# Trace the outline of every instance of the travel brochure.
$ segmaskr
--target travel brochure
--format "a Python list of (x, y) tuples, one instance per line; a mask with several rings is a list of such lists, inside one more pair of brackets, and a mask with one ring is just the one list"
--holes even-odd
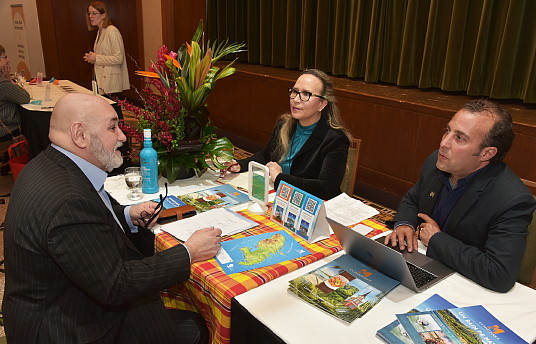
[(226, 207), (241, 203), (244, 203), (250, 201), (248, 195), (238, 190), (229, 184), (224, 184), (199, 191), (177, 196), (184, 204), (189, 204), (197, 208), (198, 213), (217, 208)]
[(365, 314), (377, 304), (390, 291), (397, 286), (399, 282), (386, 276), (357, 260), (349, 255), (345, 254), (325, 265), (290, 281), (288, 290), (306, 302), (323, 311), (345, 322), (349, 323)]
[(427, 344), (431, 343), (454, 344), (518, 344), (527, 343), (496, 318), (481, 305), (459, 308), (435, 293), (429, 298), (411, 310), (407, 313), (396, 315), (397, 319), (388, 325), (377, 331), (376, 335), (385, 342), (389, 344)]
[[(163, 204), (163, 209), (168, 209), (183, 206), (187, 204), (182, 201), (176, 196), (172, 195), (168, 195), (164, 201)], [(159, 203), (160, 201), (160, 199), (154, 199), (151, 201)]]
[[(388, 325), (377, 331), (376, 335), (388, 344), (413, 344), (413, 341), (409, 337), (403, 326), (402, 326), (398, 320), (395, 320)], [(421, 312), (426, 311), (453, 308), (456, 306), (436, 294), (435, 294), (408, 312), (409, 313)]]
[(440, 343), (449, 344), (526, 344), (528, 343), (513, 332), (490, 313), (481, 305), (466, 307), (437, 310), (413, 313), (398, 314), (397, 318), (406, 331), (410, 339), (416, 344)]
[(310, 252), (296, 241), (291, 235), (284, 230), (274, 232), (266, 233), (221, 242), (221, 247), (220, 251), (215, 257), (218, 262), (226, 274), (231, 274), (241, 272), (252, 269), (264, 267), (285, 261), (295, 259), (310, 254)]

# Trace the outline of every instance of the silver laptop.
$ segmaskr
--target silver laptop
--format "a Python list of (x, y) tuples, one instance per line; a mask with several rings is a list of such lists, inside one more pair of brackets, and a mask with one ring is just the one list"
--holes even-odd
[(353, 257), (392, 278), (397, 280), (406, 287), (416, 292), (420, 292), (426, 289), (453, 273), (454, 271), (437, 261), (416, 251), (410, 252), (406, 250), (402, 251), (383, 244), (385, 238), (381, 238), (376, 241), (369, 238), (331, 219), (327, 218), (330, 225), (345, 251)]

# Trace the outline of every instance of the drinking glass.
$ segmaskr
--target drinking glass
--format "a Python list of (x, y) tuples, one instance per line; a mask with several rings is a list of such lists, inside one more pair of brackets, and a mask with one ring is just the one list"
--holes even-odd
[(144, 195), (140, 192), (141, 190), (142, 180), (141, 167), (129, 167), (124, 170), (125, 172), (124, 176), (128, 189), (132, 191), (127, 195), (127, 199), (132, 201), (136, 201), (142, 199)]
[(15, 79), (17, 83), (20, 87), (24, 88), (25, 84), (26, 84), (26, 80), (25, 75), (21, 72), (19, 72), (15, 74)]

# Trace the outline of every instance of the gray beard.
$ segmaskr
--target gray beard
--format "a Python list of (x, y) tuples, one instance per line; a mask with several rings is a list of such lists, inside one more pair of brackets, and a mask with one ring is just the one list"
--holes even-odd
[(122, 146), (122, 142), (118, 142), (111, 153), (106, 151), (99, 138), (92, 133), (90, 134), (91, 140), (89, 150), (92, 155), (103, 165), (106, 171), (111, 172), (115, 168), (120, 167), (123, 163), (123, 157), (115, 153), (118, 148)]

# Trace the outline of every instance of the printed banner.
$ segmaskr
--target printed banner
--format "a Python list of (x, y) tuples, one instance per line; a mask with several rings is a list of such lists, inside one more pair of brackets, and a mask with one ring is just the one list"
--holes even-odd
[(31, 74), (29, 66), (30, 65), (28, 48), (27, 33), (26, 29), (24, 12), (22, 4), (11, 4), (13, 28), (14, 35), (13, 36), (16, 47), (16, 51), (10, 57), (16, 67), (16, 73), (22, 73), (25, 75), (26, 80), (31, 80)]

